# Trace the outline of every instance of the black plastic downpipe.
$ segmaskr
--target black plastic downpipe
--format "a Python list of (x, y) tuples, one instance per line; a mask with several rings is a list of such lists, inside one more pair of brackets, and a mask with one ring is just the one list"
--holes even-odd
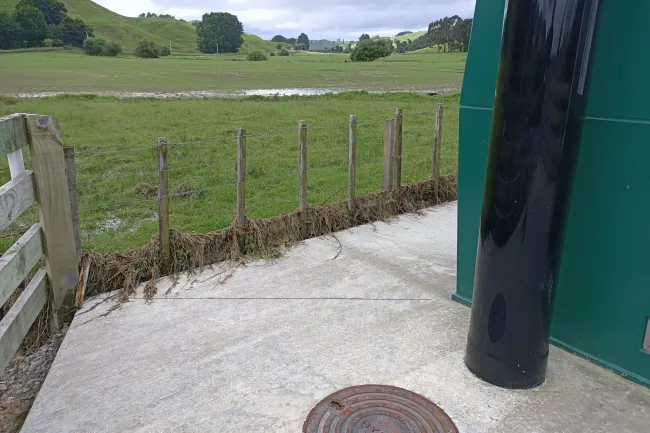
[(469, 369), (480, 378), (490, 383), (506, 388), (529, 388), (544, 383), (548, 358), (551, 319), (569, 196), (580, 143), (588, 76), (589, 56), (596, 26), (597, 0), (509, 0), (506, 7), (482, 211), (471, 318), (465, 362)]

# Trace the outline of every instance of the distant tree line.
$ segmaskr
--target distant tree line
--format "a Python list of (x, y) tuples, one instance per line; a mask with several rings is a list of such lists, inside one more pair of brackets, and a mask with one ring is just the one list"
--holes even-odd
[(285, 43), (299, 50), (310, 50), (310, 41), (308, 35), (302, 32), (297, 38), (287, 38), (281, 35), (274, 36), (271, 40), (278, 43)]
[[(334, 45), (336, 46), (328, 47), (323, 47), (321, 50), (315, 50), (319, 52), (334, 53), (342, 53), (349, 52), (349, 48), (347, 47), (344, 48), (342, 45)], [(349, 43), (348, 46), (350, 45)]]
[(141, 13), (138, 18), (153, 18), (170, 19), (175, 20), (177, 19), (173, 16), (168, 14), (159, 14), (149, 12), (145, 13)]
[(67, 14), (67, 9), (62, 2), (55, 0), (20, 0), (16, 5), (14, 13), (0, 12), (0, 49), (9, 49), (39, 47), (47, 45), (52, 46), (67, 46), (82, 47), (84, 40), (88, 37), (94, 36), (93, 29), (79, 19), (70, 18)]
[[(418, 50), (434, 46), (437, 46), (439, 52), (464, 51), (468, 50), (473, 18), (463, 19), (457, 16), (447, 17), (430, 23), (427, 33), (413, 40), (409, 39), (402, 41), (395, 39), (393, 42), (395, 46), (395, 52), (402, 53)], [(401, 32), (396, 35), (399, 36), (407, 35), (413, 32)]]

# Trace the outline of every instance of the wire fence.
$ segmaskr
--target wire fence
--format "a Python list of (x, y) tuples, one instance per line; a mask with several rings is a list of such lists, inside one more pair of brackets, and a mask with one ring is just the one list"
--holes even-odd
[[(76, 187), (78, 197), (82, 242), (85, 250), (115, 251), (139, 246), (157, 234), (159, 229), (159, 200), (169, 198), (169, 224), (171, 228), (190, 233), (208, 232), (229, 226), (237, 215), (238, 139), (236, 132), (231, 135), (207, 140), (196, 140), (167, 143), (168, 177), (168, 193), (159, 198), (158, 147), (154, 144), (143, 144), (110, 150), (85, 146), (74, 149), (77, 176)], [(248, 130), (242, 135), (246, 143), (245, 199), (247, 218), (264, 218), (295, 211), (299, 204), (298, 121), (296, 127), (260, 131)], [(344, 201), (348, 198), (350, 131), (348, 119), (334, 122), (307, 123), (307, 200), (310, 206)], [(433, 172), (433, 152), (437, 109), (402, 113), (401, 183), (406, 184), (430, 178)], [(395, 113), (384, 117), (356, 120), (356, 195), (382, 190), (384, 186), (386, 122), (395, 120)], [(457, 172), (457, 130), (451, 129), (441, 148), (440, 171), (442, 175)]]

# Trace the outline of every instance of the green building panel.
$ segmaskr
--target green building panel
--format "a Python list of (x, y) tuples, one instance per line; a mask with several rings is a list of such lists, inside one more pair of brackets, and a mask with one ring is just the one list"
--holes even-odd
[[(622, 2), (599, 0), (599, 26), (591, 56), (592, 68), (591, 84), (568, 218), (553, 319), (552, 340), (554, 344), (586, 357), (639, 383), (650, 386), (650, 353), (643, 348), (650, 312), (650, 152), (650, 58), (638, 49), (650, 45), (650, 3), (644, 0)], [(458, 274), (456, 301), (471, 303), (483, 188), (505, 0), (477, 0), (461, 102), (459, 159)]]

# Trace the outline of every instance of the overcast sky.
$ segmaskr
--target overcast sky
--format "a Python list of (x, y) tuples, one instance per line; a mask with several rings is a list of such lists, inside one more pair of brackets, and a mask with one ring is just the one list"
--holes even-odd
[(466, 19), (473, 15), (475, 0), (332, 0), (321, 2), (311, 2), (307, 0), (107, 0), (93, 0), (113, 11), (126, 16), (136, 16), (143, 12), (165, 13), (188, 20), (199, 19), (206, 12), (228, 12), (236, 15), (243, 24), (246, 32), (253, 33), (268, 39), (277, 34), (281, 34), (287, 37), (297, 37), (299, 33), (304, 32), (312, 39), (357, 39), (361, 33), (386, 36), (405, 30), (424, 30), (430, 22), (445, 16), (458, 15)]

